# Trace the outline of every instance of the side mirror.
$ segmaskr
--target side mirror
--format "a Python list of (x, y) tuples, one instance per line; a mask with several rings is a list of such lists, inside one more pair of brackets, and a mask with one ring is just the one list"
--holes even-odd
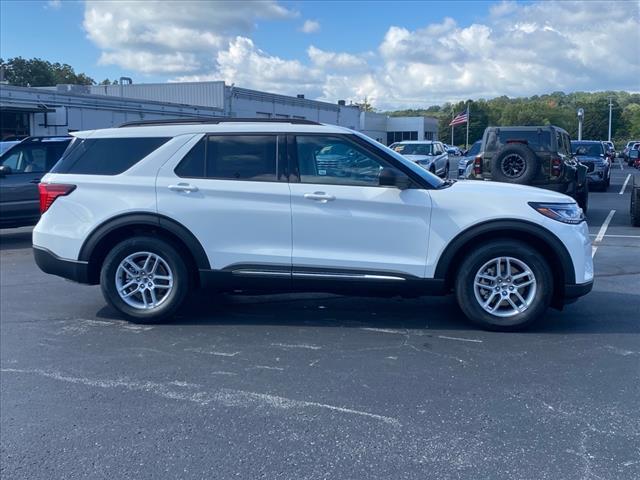
[(4, 165), (0, 166), (0, 177), (3, 177), (12, 173), (12, 169), (8, 166), (7, 165)]
[(400, 172), (393, 168), (386, 167), (381, 170), (379, 177), (379, 185), (382, 186), (396, 187), (401, 190), (409, 189), (412, 183), (409, 177)]

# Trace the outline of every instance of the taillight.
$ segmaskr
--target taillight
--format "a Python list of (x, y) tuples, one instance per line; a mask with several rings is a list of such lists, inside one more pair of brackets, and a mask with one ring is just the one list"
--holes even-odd
[(560, 176), (562, 169), (562, 158), (561, 158), (557, 156), (553, 156), (551, 159), (551, 175), (555, 177), (556, 177)]
[(474, 162), (474, 174), (477, 175), (481, 175), (483, 170), (482, 161), (482, 157), (483, 156), (479, 155), (475, 157)]
[(56, 199), (61, 196), (65, 196), (71, 193), (76, 187), (75, 185), (63, 184), (55, 184), (39, 183), (38, 186), (39, 191), (40, 209), (41, 214), (45, 213)]

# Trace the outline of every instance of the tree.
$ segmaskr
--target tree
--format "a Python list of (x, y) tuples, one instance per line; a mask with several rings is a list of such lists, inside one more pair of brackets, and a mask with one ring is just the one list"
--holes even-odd
[(368, 100), (367, 96), (366, 95), (361, 103), (355, 103), (355, 105), (359, 106), (362, 111), (369, 112), (375, 112), (375, 108), (372, 105)]
[[(482, 137), (484, 130), (487, 126), (542, 125), (552, 124), (567, 130), (572, 138), (577, 138), (577, 121), (576, 112), (578, 108), (585, 108), (585, 117), (583, 127), (583, 139), (607, 139), (608, 133), (609, 98), (612, 98), (612, 138), (617, 145), (633, 138), (640, 138), (640, 94), (620, 91), (607, 91), (605, 92), (575, 92), (568, 94), (560, 92), (521, 98), (511, 98), (503, 96), (488, 100), (469, 101), (470, 106), (469, 143)], [(447, 103), (438, 108), (427, 108), (402, 110), (386, 113), (392, 116), (404, 116), (427, 115), (439, 119), (439, 138), (450, 142), (451, 130), (449, 124), (453, 114), (458, 114), (465, 109), (466, 102)], [(465, 125), (455, 127), (455, 144), (459, 145), (464, 144), (466, 133)]]
[(20, 57), (15, 57), (7, 60), (6, 62), (0, 58), (0, 67), (5, 71), (5, 79), (10, 85), (39, 87), (44, 86), (52, 86), (58, 84), (67, 84), (90, 85), (95, 84), (94, 80), (83, 73), (76, 74), (73, 68), (67, 64), (53, 63), (39, 58), (27, 59)]

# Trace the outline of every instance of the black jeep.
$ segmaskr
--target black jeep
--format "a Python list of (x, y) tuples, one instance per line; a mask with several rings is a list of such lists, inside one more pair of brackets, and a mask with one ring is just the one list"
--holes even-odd
[(528, 185), (560, 192), (573, 197), (581, 208), (586, 212), (588, 203), (587, 167), (579, 163), (571, 154), (571, 142), (567, 131), (555, 126), (512, 126), (510, 127), (487, 127), (484, 133), (482, 143), (482, 157), (477, 157), (474, 164), (473, 172), (470, 178)]

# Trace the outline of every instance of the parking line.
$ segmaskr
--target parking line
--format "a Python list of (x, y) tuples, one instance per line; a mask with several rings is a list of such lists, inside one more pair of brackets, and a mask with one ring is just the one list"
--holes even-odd
[[(640, 239), (640, 235), (624, 235), (611, 234), (603, 236), (606, 238), (634, 238)], [(590, 234), (590, 236), (595, 236), (598, 234)]]
[(623, 170), (623, 164), (622, 160), (619, 160), (619, 165), (621, 170)]
[[(607, 216), (604, 222), (600, 228), (598, 233), (593, 243), (598, 244), (601, 242), (605, 235), (607, 229), (616, 211), (617, 210), (611, 210)], [(592, 245), (592, 258), (594, 257), (598, 248), (598, 245)]]
[(631, 174), (628, 174), (624, 183), (619, 193), (621, 195), (623, 194), (629, 181), (631, 177)]

